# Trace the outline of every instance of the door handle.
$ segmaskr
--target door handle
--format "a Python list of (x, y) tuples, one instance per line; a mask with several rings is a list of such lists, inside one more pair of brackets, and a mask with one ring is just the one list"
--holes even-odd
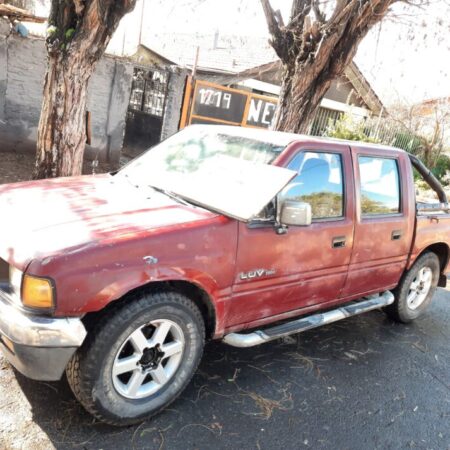
[(345, 247), (346, 241), (346, 237), (344, 236), (337, 236), (332, 239), (332, 248), (340, 248)]
[(401, 238), (402, 234), (402, 230), (393, 230), (391, 236), (391, 240), (399, 240)]

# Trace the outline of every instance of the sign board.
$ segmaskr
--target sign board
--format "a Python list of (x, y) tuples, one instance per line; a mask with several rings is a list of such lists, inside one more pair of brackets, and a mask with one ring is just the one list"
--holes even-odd
[(200, 80), (196, 81), (192, 89), (191, 79), (188, 79), (183, 107), (182, 119), (180, 124), (180, 128), (190, 124), (216, 124), (233, 125), (247, 127), (268, 128), (273, 120), (278, 98), (255, 94), (241, 90), (230, 88)]

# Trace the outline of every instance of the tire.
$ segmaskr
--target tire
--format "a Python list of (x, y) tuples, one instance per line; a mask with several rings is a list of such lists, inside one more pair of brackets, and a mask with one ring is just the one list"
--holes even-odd
[(89, 333), (85, 342), (75, 354), (68, 364), (66, 371), (68, 381), (75, 396), (87, 411), (103, 422), (118, 426), (125, 426), (141, 422), (159, 412), (173, 402), (189, 383), (199, 364), (203, 351), (205, 335), (204, 321), (198, 308), (192, 301), (180, 293), (172, 292), (157, 292), (134, 297), (127, 303), (115, 307), (102, 317), (95, 329)]
[(440, 272), (440, 264), (436, 253), (428, 252), (418, 258), (411, 268), (403, 276), (399, 284), (393, 292), (395, 296), (395, 302), (384, 309), (387, 315), (395, 321), (403, 323), (409, 323), (421, 316), (430, 304), (438, 283)]

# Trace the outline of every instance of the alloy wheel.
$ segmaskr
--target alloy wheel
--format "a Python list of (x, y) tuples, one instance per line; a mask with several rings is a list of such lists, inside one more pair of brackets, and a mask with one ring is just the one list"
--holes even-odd
[(147, 324), (138, 328), (127, 337), (117, 353), (112, 368), (113, 385), (119, 394), (130, 399), (138, 399), (147, 397), (156, 393), (172, 378), (179, 366), (182, 358), (185, 345), (185, 340), (182, 330), (175, 322), (165, 319), (154, 320)]
[(407, 297), (407, 304), (410, 310), (415, 310), (422, 305), (426, 298), (429, 292), (432, 285), (432, 281), (433, 275), (432, 269), (428, 267), (424, 267), (420, 269), (410, 285)]

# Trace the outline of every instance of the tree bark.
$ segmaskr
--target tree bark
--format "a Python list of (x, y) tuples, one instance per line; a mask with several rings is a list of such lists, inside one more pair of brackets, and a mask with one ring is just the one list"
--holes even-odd
[(61, 176), (77, 175), (81, 174), (82, 165), (86, 139), (86, 127), (85, 122), (87, 90), (85, 86), (89, 79), (89, 66), (83, 71), (82, 65), (71, 64), (71, 60), (63, 58), (59, 55), (49, 56), (48, 70), (45, 78), (44, 89), (44, 97), (40, 119), (37, 146), (38, 150), (35, 174), (35, 178), (47, 178)]
[(86, 107), (88, 83), (98, 61), (103, 54), (121, 18), (134, 8), (136, 0), (94, 0), (87, 2), (80, 0), (69, 0), (62, 2), (58, 0), (52, 0), (52, 6), (50, 15), (47, 41), (48, 59), (48, 66), (44, 84), (44, 96), (38, 132), (36, 164), (34, 175), (34, 179), (76, 175), (81, 174), (86, 138)]
[(283, 24), (278, 13), (273, 10), (268, 0), (261, 0), (271, 37), (270, 42), (283, 64), (282, 83), (279, 102), (272, 127), (276, 130), (299, 133), (307, 133), (322, 99), (328, 90), (332, 81), (343, 74), (345, 69), (351, 62), (361, 41), (373, 25), (381, 20), (387, 14), (389, 6), (397, 0), (336, 0), (334, 8), (327, 16), (320, 9), (318, 0), (293, 0), (291, 19), (287, 25)]

